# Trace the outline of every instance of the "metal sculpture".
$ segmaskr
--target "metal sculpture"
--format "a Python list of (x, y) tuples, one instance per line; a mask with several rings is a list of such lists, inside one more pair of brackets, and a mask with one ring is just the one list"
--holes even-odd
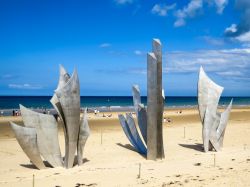
[(37, 143), (37, 136), (35, 128), (25, 127), (20, 126), (12, 122), (10, 122), (11, 124), (11, 126), (15, 134), (17, 140), (24, 152), (35, 166), (39, 169), (44, 169), (45, 167), (45, 166), (41, 157), (40, 154)]
[(60, 149), (58, 139), (58, 134), (57, 123), (55, 119), (52, 115), (38, 113), (31, 110), (21, 105), (20, 104), (20, 108), (25, 127), (30, 127), (35, 129), (37, 136), (37, 142), (38, 148), (43, 158), (49, 162), (53, 167), (57, 167), (62, 166), (61, 152)]
[(77, 149), (77, 157), (78, 165), (80, 165), (84, 162), (82, 162), (83, 151), (87, 140), (90, 134), (90, 130), (88, 125), (87, 116), (87, 111), (86, 107), (83, 114), (83, 117), (82, 121), (80, 125), (79, 136), (78, 134)]
[(66, 168), (71, 168), (73, 165), (74, 160), (75, 156), (75, 152), (77, 148), (77, 143), (80, 125), (80, 98), (79, 81), (78, 76), (76, 71), (75, 70), (72, 76), (65, 85), (64, 85), (59, 89), (55, 90), (55, 93), (62, 108), (62, 112), (61, 116), (64, 116), (65, 132), (66, 132), (65, 137), (66, 141), (65, 150), (65, 159), (64, 164)]
[(65, 153), (64, 162), (62, 158), (58, 140), (58, 125), (56, 119), (51, 115), (38, 113), (20, 105), (21, 112), (24, 123), (24, 127), (15, 124), (11, 122), (11, 126), (21, 147), (36, 167), (40, 169), (45, 168), (42, 158), (50, 163), (51, 167), (63, 167), (69, 168), (73, 167), (76, 149), (77, 151), (77, 157), (78, 165), (82, 165), (82, 156), (84, 147), (90, 132), (87, 119), (87, 110), (85, 109), (82, 122), (80, 119), (80, 94), (78, 74), (75, 70), (71, 78), (64, 68), (60, 64), (60, 76), (58, 86), (53, 97), (52, 96), (51, 102), (58, 114), (61, 120), (64, 131), (65, 143)]
[(200, 117), (203, 126), (202, 130), (202, 134), (204, 150), (206, 152), (213, 149), (217, 151), (221, 150), (223, 143), (224, 136), (226, 127), (229, 117), (232, 106), (233, 98), (231, 101), (226, 110), (222, 113), (217, 112), (218, 105), (221, 94), (224, 88), (220, 86), (215, 83), (207, 76), (202, 67), (201, 67), (199, 72), (198, 91), (198, 105)]
[(153, 39), (153, 53), (148, 53), (147, 64), (148, 64), (147, 73), (147, 130), (147, 144), (148, 148), (147, 159), (156, 160), (157, 158), (162, 159), (166, 156), (164, 155), (163, 136), (162, 132), (163, 110), (163, 104), (164, 98), (162, 88), (162, 50), (161, 43), (159, 39)]
[(120, 123), (127, 137), (138, 153), (146, 155), (149, 160), (163, 159), (164, 157), (163, 137), (162, 130), (162, 123), (164, 104), (164, 92), (162, 89), (162, 52), (160, 40), (156, 39), (153, 39), (152, 47), (153, 49), (153, 53), (148, 53), (147, 58), (147, 93), (148, 97), (147, 102), (147, 110), (141, 102), (139, 87), (137, 84), (132, 87), (133, 100), (134, 106), (139, 128), (144, 142), (144, 144), (139, 134), (133, 118), (131, 114), (126, 114), (126, 119), (123, 115), (119, 115)]

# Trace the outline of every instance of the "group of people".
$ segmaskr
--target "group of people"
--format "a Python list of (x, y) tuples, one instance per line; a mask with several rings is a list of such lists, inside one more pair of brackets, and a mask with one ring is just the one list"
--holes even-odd
[(12, 113), (13, 116), (21, 116), (21, 112), (17, 110), (13, 110)]
[[(21, 116), (21, 114), (20, 110), (12, 110), (12, 116)], [(44, 114), (50, 114), (50, 110), (47, 110), (46, 108), (41, 112)]]
[[(112, 113), (110, 114), (105, 115), (103, 112), (102, 117), (112, 117)], [(97, 115), (101, 112), (100, 111), (96, 109), (94, 109), (94, 114)]]

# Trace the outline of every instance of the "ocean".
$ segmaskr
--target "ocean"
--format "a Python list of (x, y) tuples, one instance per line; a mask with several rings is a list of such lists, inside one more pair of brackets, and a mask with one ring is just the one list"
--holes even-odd
[[(0, 110), (9, 109), (19, 109), (19, 103), (29, 108), (49, 109), (53, 108), (50, 102), (51, 96), (0, 96)], [(108, 107), (118, 108), (121, 107), (131, 107), (133, 104), (133, 100), (131, 96), (81, 96), (81, 107), (95, 108)], [(193, 107), (197, 106), (197, 97), (166, 97), (165, 103), (165, 107), (171, 107), (169, 108), (180, 107)], [(250, 97), (222, 97), (220, 99), (219, 105), (223, 106), (228, 105), (231, 99), (232, 98), (234, 99), (233, 106), (250, 106)], [(142, 104), (146, 104), (147, 97), (142, 97)]]

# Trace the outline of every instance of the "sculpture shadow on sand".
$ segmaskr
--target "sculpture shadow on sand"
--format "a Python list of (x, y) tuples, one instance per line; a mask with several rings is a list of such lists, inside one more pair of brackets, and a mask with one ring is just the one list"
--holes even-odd
[(192, 149), (198, 151), (203, 152), (203, 144), (200, 144), (196, 143), (194, 144), (180, 144), (178, 145), (185, 148)]

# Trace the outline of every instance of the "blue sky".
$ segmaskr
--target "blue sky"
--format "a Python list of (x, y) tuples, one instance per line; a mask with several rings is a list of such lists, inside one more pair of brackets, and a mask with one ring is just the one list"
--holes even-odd
[(166, 96), (195, 96), (197, 92), (198, 69), (202, 65), (212, 79), (219, 84), (225, 87), (223, 95), (228, 96), (250, 96), (250, 0), (163, 0), (154, 1), (138, 0), (81, 0), (77, 1), (47, 0), (1, 0), (0, 6), (0, 95), (52, 95), (57, 85), (60, 63), (71, 73), (76, 67), (80, 76), (81, 95), (131, 95), (131, 86), (138, 83), (144, 96), (146, 93), (146, 55), (151, 49), (152, 38), (159, 38), (163, 45), (163, 85)]

